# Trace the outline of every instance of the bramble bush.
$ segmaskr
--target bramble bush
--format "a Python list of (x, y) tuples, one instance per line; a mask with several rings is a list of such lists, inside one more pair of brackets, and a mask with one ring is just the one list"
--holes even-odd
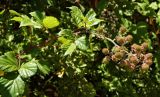
[(0, 96), (3, 97), (152, 97), (157, 97), (160, 93), (160, 29), (160, 0), (31, 0), (1, 0), (0, 3), (0, 79)]

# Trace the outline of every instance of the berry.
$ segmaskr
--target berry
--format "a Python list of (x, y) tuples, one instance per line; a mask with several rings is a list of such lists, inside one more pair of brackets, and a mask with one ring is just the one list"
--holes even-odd
[(122, 45), (126, 43), (125, 38), (126, 37), (118, 36), (116, 38), (116, 42), (120, 45)]
[(133, 39), (132, 35), (128, 35), (125, 37), (125, 41), (130, 42), (133, 40)]
[(102, 61), (102, 63), (107, 64), (109, 63), (110, 59), (110, 57), (109, 56), (105, 56)]
[(131, 50), (137, 53), (139, 53), (143, 50), (141, 50), (141, 46), (136, 44), (134, 44), (131, 46)]
[(102, 51), (103, 54), (105, 55), (109, 54), (109, 49), (107, 48), (103, 48)]
[(151, 59), (153, 58), (153, 54), (152, 53), (148, 53), (144, 56), (144, 60)]
[(119, 46), (114, 46), (112, 49), (113, 54), (114, 53), (119, 52), (121, 51), (121, 47)]
[(149, 65), (151, 65), (153, 63), (152, 59), (148, 59), (150, 60), (146, 60), (143, 62)]
[(129, 65), (129, 70), (133, 71), (134, 69), (135, 71), (136, 65), (135, 64), (131, 63)]
[(122, 52), (117, 52), (116, 54), (115, 52), (115, 57), (120, 60), (120, 58), (121, 60), (124, 55)]
[(129, 60), (121, 60), (119, 64), (120, 64), (120, 66), (124, 67), (128, 67), (129, 64)]
[(117, 62), (119, 59), (116, 58), (115, 55), (112, 55), (111, 57), (112, 61)]
[(145, 42), (141, 44), (141, 47), (143, 51), (146, 51), (148, 48), (148, 43)]
[(129, 55), (129, 60), (131, 63), (138, 64), (139, 62), (139, 60), (136, 55), (131, 55), (130, 57)]
[(121, 26), (119, 30), (120, 33), (123, 34), (127, 31), (126, 27), (122, 26)]
[(145, 71), (149, 69), (149, 65), (145, 63), (144, 62), (141, 66), (142, 71)]

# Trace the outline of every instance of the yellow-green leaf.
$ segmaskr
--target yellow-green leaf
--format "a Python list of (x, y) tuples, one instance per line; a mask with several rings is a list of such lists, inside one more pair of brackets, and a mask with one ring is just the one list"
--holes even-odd
[(46, 28), (53, 28), (59, 25), (59, 21), (57, 20), (58, 19), (52, 16), (48, 16), (43, 19), (43, 23)]

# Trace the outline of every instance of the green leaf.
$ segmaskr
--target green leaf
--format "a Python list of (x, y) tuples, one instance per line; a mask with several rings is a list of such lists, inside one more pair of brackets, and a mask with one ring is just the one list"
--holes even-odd
[(91, 21), (95, 19), (96, 14), (93, 9), (90, 9), (86, 15), (85, 17), (89, 20), (87, 21)]
[(96, 14), (93, 9), (90, 9), (86, 15), (84, 19), (84, 23), (80, 25), (87, 26), (85, 27), (89, 28), (100, 23), (100, 22), (104, 20), (96, 19)]
[(18, 21), (16, 22), (20, 22), (24, 19), (21, 17), (14, 17), (10, 20)]
[(9, 10), (10, 14), (20, 16), (20, 13), (19, 13), (14, 10)]
[(48, 16), (43, 19), (43, 23), (46, 28), (53, 28), (58, 26), (59, 25), (59, 21), (57, 20), (58, 19), (52, 16)]
[(74, 23), (77, 25), (81, 22), (82, 22), (82, 21), (84, 17), (81, 10), (77, 7), (75, 6), (73, 6), (68, 8), (72, 9), (71, 10), (71, 15)]
[(70, 29), (63, 29), (57, 34), (60, 36), (66, 37), (70, 39), (74, 38), (73, 33), (74, 32)]
[(27, 16), (26, 15), (22, 15), (23, 20), (21, 21), (20, 26), (20, 27), (27, 26), (33, 26), (35, 28), (42, 28), (42, 25), (34, 21)]
[(39, 62), (37, 62), (37, 66), (39, 71), (44, 74), (44, 75), (49, 74), (50, 70), (48, 66), (43, 63), (42, 64)]
[(155, 10), (159, 9), (158, 8), (157, 2), (153, 2), (148, 6), (151, 8)]
[(87, 50), (88, 48), (86, 40), (86, 36), (83, 36), (79, 38), (75, 41), (76, 46), (80, 49), (83, 50)]
[(32, 61), (22, 64), (20, 69), (18, 70), (20, 75), (24, 78), (28, 78), (34, 75), (37, 71), (37, 64), (35, 60), (32, 60)]
[(0, 11), (0, 15), (1, 15), (5, 12), (5, 8), (4, 10)]
[(14, 57), (16, 57), (14, 52), (8, 52), (4, 54), (5, 55), (0, 56), (0, 69), (4, 71), (5, 72), (10, 72), (18, 70), (18, 63), (16, 58)]
[(43, 24), (43, 20), (45, 17), (45, 13), (44, 12), (34, 11), (36, 12), (31, 12), (30, 14), (36, 21), (37, 22), (41, 24)]
[[(6, 89), (9, 93), (10, 94), (4, 94), (5, 95), (7, 95), (7, 97), (18, 97), (22, 95), (24, 93), (25, 85), (24, 81), (22, 80), (20, 76), (15, 77), (17, 78), (11, 80), (1, 77), (0, 80), (0, 86), (4, 86), (2, 88)], [(3, 93), (2, 92), (2, 97), (3, 95)]]
[(64, 55), (64, 56), (69, 55), (70, 55), (75, 51), (76, 47), (77, 46), (73, 43), (72, 43), (67, 50)]

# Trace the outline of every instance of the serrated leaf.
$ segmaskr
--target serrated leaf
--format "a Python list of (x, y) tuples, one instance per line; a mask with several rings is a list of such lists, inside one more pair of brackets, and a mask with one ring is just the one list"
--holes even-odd
[(77, 25), (81, 22), (82, 22), (82, 21), (84, 17), (81, 10), (77, 7), (75, 6), (73, 6), (68, 8), (72, 9), (71, 10), (71, 15), (74, 23)]
[(93, 9), (90, 9), (86, 15), (85, 17), (90, 21), (93, 21), (91, 20), (95, 19), (96, 14)]
[(102, 20), (98, 19), (93, 19), (95, 20), (89, 21), (90, 22), (86, 23), (86, 27), (89, 28), (92, 26), (99, 24)]
[(22, 19), (23, 19), (20, 24), (20, 27), (27, 26), (33, 26), (35, 28), (42, 28), (42, 25), (34, 21), (27, 16), (26, 15), (22, 15)]
[[(18, 97), (22, 95), (24, 93), (25, 85), (24, 81), (22, 80), (20, 76), (17, 76), (15, 79), (9, 80), (5, 78), (1, 77), (0, 80), (0, 86), (4, 86), (2, 88), (6, 89), (9, 93), (10, 94), (4, 94), (5, 95), (7, 95), (7, 97)], [(3, 97), (3, 93), (2, 92), (2, 95)]]
[(58, 26), (59, 25), (59, 21), (57, 20), (58, 19), (52, 16), (48, 16), (43, 19), (43, 23), (46, 28), (53, 28)]
[(5, 55), (0, 56), (0, 69), (4, 71), (5, 72), (10, 72), (18, 70), (18, 63), (16, 58), (15, 57), (15, 53), (13, 52), (8, 52), (4, 54)]
[(22, 64), (19, 70), (18, 71), (21, 76), (21, 77), (26, 78), (28, 78), (34, 75), (37, 71), (37, 65), (36, 61), (32, 60), (32, 61)]
[(73, 43), (72, 43), (67, 50), (64, 55), (64, 56), (69, 55), (70, 55), (75, 51), (76, 47), (77, 46)]
[(45, 18), (45, 13), (44, 12), (34, 11), (36, 12), (31, 12), (30, 14), (38, 23), (42, 24), (43, 22), (44, 16)]
[(60, 36), (64, 36), (69, 38), (73, 38), (73, 36), (74, 38), (73, 33), (71, 29), (63, 29), (57, 34)]
[(44, 64), (39, 64), (41, 63), (37, 62), (37, 66), (39, 71), (44, 74), (44, 75), (49, 74), (50, 70), (48, 66)]
[(83, 36), (79, 38), (75, 41), (76, 46), (80, 49), (83, 50), (87, 50), (88, 48), (86, 40), (86, 36)]

